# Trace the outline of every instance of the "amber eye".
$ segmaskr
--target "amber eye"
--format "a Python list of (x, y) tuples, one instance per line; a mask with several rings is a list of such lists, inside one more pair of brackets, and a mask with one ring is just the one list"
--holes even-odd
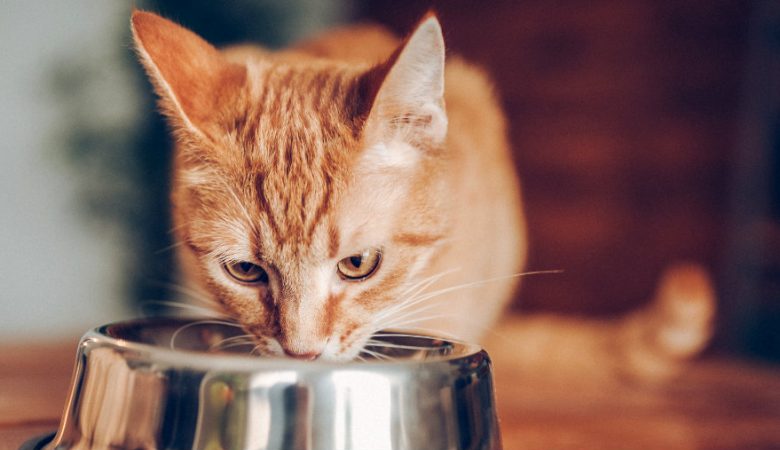
[(261, 267), (252, 263), (244, 261), (236, 261), (238, 262), (225, 263), (223, 266), (224, 269), (231, 277), (240, 282), (253, 284), (258, 283), (268, 283), (269, 280), (267, 272)]
[(382, 255), (380, 250), (376, 248), (369, 248), (360, 253), (345, 258), (338, 262), (337, 267), (339, 273), (342, 278), (349, 281), (361, 281), (371, 276), (376, 271), (380, 264)]

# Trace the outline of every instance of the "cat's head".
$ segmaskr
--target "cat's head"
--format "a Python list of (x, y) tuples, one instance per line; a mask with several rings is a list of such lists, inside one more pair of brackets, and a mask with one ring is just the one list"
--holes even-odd
[(304, 358), (349, 359), (357, 355), (370, 335), (382, 328), (412, 323), (407, 311), (398, 308), (446, 232), (443, 215), (446, 193), (442, 182), (443, 146), (447, 124), (443, 102), (444, 46), (439, 21), (428, 15), (394, 53), (372, 67), (282, 55), (238, 59), (225, 55), (193, 33), (169, 21), (147, 12), (134, 12), (131, 24), (138, 53), (159, 95), (161, 107), (175, 133), (177, 139), (172, 196), (174, 221), (181, 249), (202, 286), (220, 307), (259, 339), (263, 352)]

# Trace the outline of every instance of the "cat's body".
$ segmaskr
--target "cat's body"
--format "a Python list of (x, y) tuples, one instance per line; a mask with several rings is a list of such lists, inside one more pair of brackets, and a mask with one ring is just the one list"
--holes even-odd
[[(262, 353), (341, 360), (354, 358), (374, 332), (386, 328), (434, 330), (468, 340), (482, 340), (495, 324), (511, 299), (526, 256), (526, 236), (517, 177), (514, 171), (502, 113), (484, 74), (455, 57), (444, 64), (444, 47), (438, 22), (433, 16), (426, 17), (404, 43), (375, 27), (343, 29), (276, 54), (254, 47), (236, 47), (220, 53), (192, 33), (152, 14), (135, 12), (132, 27), (140, 55), (161, 97), (163, 109), (177, 133), (173, 188), (173, 214), (185, 276), (258, 339)], [(519, 336), (535, 349), (574, 329), (553, 318), (542, 325), (513, 324), (499, 335), (512, 336), (517, 327), (544, 330)], [(611, 324), (594, 324), (567, 345), (586, 349), (627, 334), (636, 327)], [(699, 348), (709, 335), (709, 309), (697, 321), (687, 355)], [(710, 291), (694, 295), (696, 303), (711, 302)], [(696, 284), (703, 276), (687, 271)]]

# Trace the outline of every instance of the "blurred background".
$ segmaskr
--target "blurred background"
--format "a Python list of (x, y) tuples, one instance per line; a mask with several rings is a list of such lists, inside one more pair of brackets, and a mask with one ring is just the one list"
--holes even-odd
[[(526, 278), (514, 307), (519, 312), (546, 311), (604, 317), (634, 309), (650, 299), (658, 277), (666, 265), (683, 260), (701, 261), (713, 272), (720, 299), (718, 334), (711, 350), (776, 361), (780, 358), (780, 134), (780, 1), (676, 0), (516, 1), (304, 0), (236, 0), (228, 2), (156, 0), (135, 2), (136, 7), (156, 11), (185, 25), (219, 46), (249, 40), (276, 48), (331, 26), (358, 21), (376, 21), (403, 35), (431, 5), (439, 12), (449, 49), (483, 66), (493, 75), (508, 115), (516, 163), (522, 179), (530, 229), (530, 270), (563, 269), (564, 274)], [(5, 341), (78, 335), (98, 323), (164, 311), (161, 301), (176, 298), (167, 206), (170, 143), (149, 86), (130, 48), (129, 2), (17, 0), (0, 5), (0, 93), (0, 180), (2, 184), (0, 338)]]

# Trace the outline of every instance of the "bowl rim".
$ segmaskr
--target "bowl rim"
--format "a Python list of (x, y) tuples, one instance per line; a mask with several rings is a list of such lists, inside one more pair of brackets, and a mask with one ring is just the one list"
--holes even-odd
[(172, 349), (168, 347), (107, 335), (107, 330), (112, 327), (139, 325), (147, 323), (160, 325), (173, 322), (193, 322), (198, 319), (191, 317), (163, 317), (138, 318), (112, 322), (90, 329), (82, 337), (78, 347), (89, 352), (96, 348), (112, 348), (120, 350), (125, 355), (134, 355), (133, 360), (175, 367), (189, 367), (214, 371), (228, 371), (288, 370), (299, 372), (314, 372), (339, 370), (358, 371), (386, 371), (396, 369), (408, 370), (412, 367), (420, 368), (451, 364), (476, 359), (489, 358), (485, 350), (476, 344), (430, 336), (436, 339), (451, 343), (458, 350), (448, 355), (436, 355), (423, 359), (410, 359), (353, 361), (303, 361), (290, 358), (252, 356), (248, 355), (223, 353), (215, 354), (189, 349)]

